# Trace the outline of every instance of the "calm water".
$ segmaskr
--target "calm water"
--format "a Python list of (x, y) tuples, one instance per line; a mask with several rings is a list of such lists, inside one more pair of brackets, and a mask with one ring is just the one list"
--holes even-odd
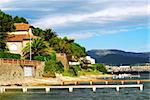
[[(76, 89), (71, 93), (69, 93), (67, 89), (59, 90), (51, 90), (51, 92), (50, 93), (46, 93), (42, 92), (42, 89), (39, 93), (39, 91), (28, 91), (31, 93), (11, 92), (11, 93), (9, 92), (1, 94), (0, 95), (0, 100), (150, 100), (150, 83), (144, 83), (144, 91), (139, 91), (139, 88), (124, 88), (120, 89), (120, 92), (118, 92), (114, 89), (97, 89), (95, 93), (92, 92), (92, 89)], [(141, 74), (141, 78), (143, 79), (147, 79), (149, 78), (149, 74), (147, 73), (143, 74)]]

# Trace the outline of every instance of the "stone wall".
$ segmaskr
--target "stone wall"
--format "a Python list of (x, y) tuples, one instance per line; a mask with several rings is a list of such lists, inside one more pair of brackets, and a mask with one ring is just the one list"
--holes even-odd
[(42, 78), (42, 75), (44, 71), (44, 67), (45, 63), (43, 62), (36, 61), (22, 60), (18, 60), (4, 59), (0, 59), (0, 80), (3, 81), (18, 79), (19, 81), (19, 79), (28, 78), (27, 76), (24, 76), (24, 67), (27, 66), (31, 66), (33, 70), (33, 73), (32, 71), (33, 75), (32, 78)]
[(24, 75), (23, 67), (20, 66), (20, 65), (5, 63), (1, 64), (0, 65), (0, 80), (6, 81), (9, 80), (20, 79), (25, 78), (23, 77)]
[(64, 66), (65, 69), (69, 68), (69, 63), (67, 57), (65, 53), (56, 53), (56, 57), (57, 61), (61, 61)]

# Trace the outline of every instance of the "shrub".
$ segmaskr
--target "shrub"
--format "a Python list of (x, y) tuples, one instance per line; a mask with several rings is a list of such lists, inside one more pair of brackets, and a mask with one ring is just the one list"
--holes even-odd
[(63, 73), (64, 71), (64, 67), (62, 63), (60, 62), (62, 61), (58, 61), (57, 63), (56, 61), (55, 70), (57, 73)]
[(49, 77), (54, 76), (55, 76), (55, 73), (63, 73), (64, 71), (64, 67), (62, 63), (60, 62), (56, 62), (52, 60), (47, 61), (45, 64), (44, 73), (43, 77), (44, 76), (48, 77), (49, 75)]
[(21, 59), (21, 55), (20, 54), (16, 54), (10, 53), (0, 52), (0, 58), (4, 58), (15, 59)]
[(50, 77), (55, 78), (56, 77), (54, 72), (44, 72), (43, 77)]
[(107, 73), (107, 70), (104, 64), (96, 64), (92, 66), (96, 68), (96, 70), (97, 70), (104, 73)]
[(80, 69), (81, 71), (81, 67), (76, 65), (72, 66), (70, 66), (70, 68), (64, 71), (63, 75), (66, 76), (71, 76), (72, 77), (80, 75), (79, 74)]
[(35, 56), (34, 59), (34, 60), (45, 61), (49, 61), (50, 57), (51, 58), (48, 54), (47, 56), (37, 55), (39, 56)]
[(56, 61), (56, 52), (52, 52), (51, 55), (51, 59), (55, 61)]

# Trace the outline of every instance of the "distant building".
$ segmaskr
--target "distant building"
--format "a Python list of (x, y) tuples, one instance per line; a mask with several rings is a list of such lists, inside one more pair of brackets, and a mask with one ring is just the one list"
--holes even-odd
[(91, 64), (95, 64), (95, 59), (91, 58), (90, 56), (86, 56), (84, 60), (89, 63)]
[(32, 26), (30, 24), (22, 23), (16, 23), (14, 24), (16, 28), (16, 31), (14, 32), (9, 32), (8, 34), (7, 41), (7, 45), (10, 52), (11, 53), (13, 53), (22, 54), (22, 50), (26, 45), (29, 41), (30, 43), (30, 38), (32, 42), (33, 37), (34, 38), (38, 38), (32, 34)]
[(78, 61), (71, 61), (73, 62), (69, 61), (69, 65), (80, 65), (80, 62)]
[(121, 68), (130, 68), (130, 66), (118, 66)]

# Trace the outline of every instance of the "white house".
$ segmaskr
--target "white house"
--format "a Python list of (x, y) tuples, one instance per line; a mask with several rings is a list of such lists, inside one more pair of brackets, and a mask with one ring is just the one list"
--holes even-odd
[(69, 61), (69, 65), (80, 65), (80, 62), (79, 61), (75, 62), (76, 61), (73, 62)]
[(22, 50), (26, 45), (29, 41), (30, 43), (30, 38), (32, 42), (33, 37), (34, 38), (38, 38), (32, 34), (32, 29), (31, 31), (32, 27), (30, 24), (22, 23), (15, 23), (14, 26), (15, 24), (16, 31), (14, 32), (8, 32), (7, 43), (8, 48), (11, 54), (12, 53), (22, 54)]
[(90, 57), (91, 56), (86, 56), (85, 59), (86, 60), (90, 62), (91, 64), (95, 64), (95, 59)]

